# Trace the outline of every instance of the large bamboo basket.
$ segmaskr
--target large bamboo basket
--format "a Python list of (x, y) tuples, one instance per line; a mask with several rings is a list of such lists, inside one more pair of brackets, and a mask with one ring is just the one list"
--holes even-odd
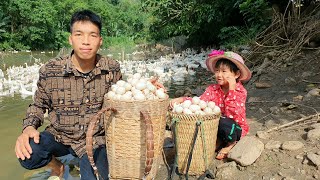
[[(220, 116), (220, 114), (216, 115), (191, 115), (171, 113), (172, 129), (174, 133), (174, 137), (176, 150), (176, 158), (175, 160), (179, 173), (193, 175), (200, 175), (204, 173), (209, 167), (213, 163), (216, 144), (218, 127)], [(195, 133), (195, 129), (198, 124), (198, 135), (197, 133), (195, 144), (193, 148), (192, 157), (188, 172), (187, 171), (188, 158), (192, 150), (192, 146)]]
[(106, 136), (107, 152), (109, 164), (109, 168), (111, 179), (153, 179), (156, 175), (162, 155), (162, 151), (166, 122), (166, 118), (169, 102), (168, 97), (165, 99), (142, 101), (116, 101), (105, 98), (104, 105), (104, 110), (113, 110), (113, 113), (105, 113), (104, 121), (105, 125)]

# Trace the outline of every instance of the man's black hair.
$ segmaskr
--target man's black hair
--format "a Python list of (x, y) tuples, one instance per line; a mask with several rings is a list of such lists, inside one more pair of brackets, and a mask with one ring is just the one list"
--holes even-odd
[(69, 30), (71, 34), (72, 32), (72, 28), (74, 23), (80, 21), (89, 21), (96, 25), (99, 29), (100, 34), (101, 33), (101, 29), (102, 25), (100, 17), (96, 14), (89, 10), (82, 10), (74, 13), (71, 19), (70, 24), (70, 28)]
[(216, 68), (220, 67), (221, 65), (225, 65), (230, 68), (230, 71), (234, 73), (235, 73), (240, 70), (239, 69), (236, 65), (237, 64), (235, 64), (231, 61), (227, 59), (221, 58), (223, 59), (220, 59), (216, 62), (215, 67)]

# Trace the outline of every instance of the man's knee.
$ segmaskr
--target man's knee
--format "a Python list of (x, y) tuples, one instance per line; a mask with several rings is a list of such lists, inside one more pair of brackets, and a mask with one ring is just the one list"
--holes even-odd
[(33, 139), (30, 139), (30, 143), (29, 141), (32, 150), (32, 154), (30, 154), (30, 158), (28, 160), (27, 158), (24, 160), (19, 159), (19, 161), (22, 167), (23, 167), (30, 170), (40, 168), (46, 165), (51, 161), (52, 157), (52, 155), (42, 147), (42, 145), (35, 143)]

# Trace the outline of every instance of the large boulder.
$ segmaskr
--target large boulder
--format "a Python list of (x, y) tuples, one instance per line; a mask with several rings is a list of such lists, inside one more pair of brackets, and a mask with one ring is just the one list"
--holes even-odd
[(247, 136), (243, 138), (231, 149), (231, 150), (228, 155), (228, 158), (231, 159), (235, 161), (242, 166), (247, 166), (253, 164), (261, 154), (264, 149), (264, 144), (257, 138), (253, 136)]

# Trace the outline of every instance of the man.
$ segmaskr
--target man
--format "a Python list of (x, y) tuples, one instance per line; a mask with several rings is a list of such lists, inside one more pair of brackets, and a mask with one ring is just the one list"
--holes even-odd
[[(21, 135), (17, 138), (15, 149), (16, 155), (23, 167), (27, 169), (34, 169), (46, 166), (52, 169), (51, 175), (62, 177), (64, 172), (64, 165), (55, 158), (69, 154), (72, 154), (80, 158), (80, 170), (81, 178), (86, 180), (95, 179), (95, 176), (85, 151), (85, 143), (86, 133), (90, 120), (102, 107), (104, 94), (109, 90), (110, 86), (121, 78), (120, 66), (118, 62), (108, 58), (100, 56), (97, 52), (102, 44), (101, 29), (101, 22), (100, 17), (88, 10), (84, 10), (75, 13), (72, 17), (70, 24), (70, 31), (69, 42), (73, 49), (72, 54), (66, 57), (53, 59), (41, 67), (38, 83), (38, 89), (35, 94), (34, 102), (29, 107), (27, 111), (26, 117), (23, 121), (23, 130)], [(95, 130), (93, 139), (94, 145), (94, 159), (102, 179), (108, 179), (108, 163), (106, 153), (105, 138), (105, 134), (103, 126), (103, 120), (100, 120), (98, 126)], [(37, 130), (43, 123), (45, 111), (48, 110), (50, 123), (42, 133)]]

